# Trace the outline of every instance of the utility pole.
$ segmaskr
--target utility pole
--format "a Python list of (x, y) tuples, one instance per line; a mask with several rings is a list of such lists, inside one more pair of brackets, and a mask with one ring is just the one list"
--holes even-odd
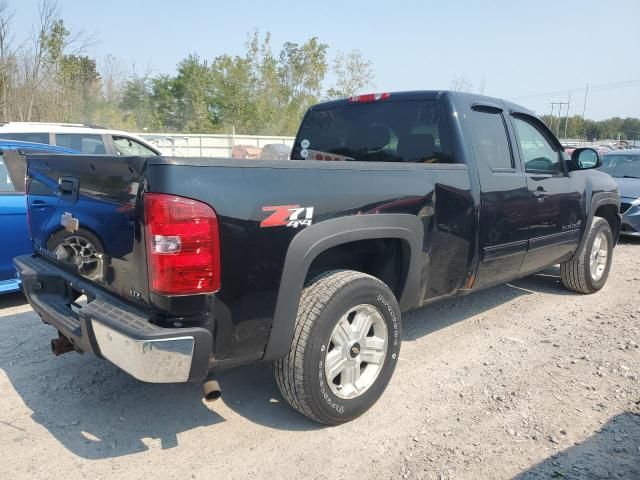
[(587, 82), (586, 87), (584, 101), (582, 116), (583, 121), (584, 123), (586, 108), (587, 100), (589, 88), (589, 84)]
[[(562, 110), (563, 106), (567, 106), (567, 116), (568, 114), (568, 110), (569, 102), (553, 102), (551, 103), (552, 109), (552, 113), (554, 109), (555, 104), (556, 105), (558, 106), (558, 118), (559, 116), (556, 132), (556, 136), (560, 137), (560, 126), (561, 122)], [(549, 128), (553, 131), (552, 127)], [(553, 120), (553, 115), (552, 118)]]
[(586, 108), (588, 93), (589, 89), (589, 85), (587, 82), (585, 92), (583, 108), (582, 117), (582, 125), (583, 129), (582, 133), (585, 138), (586, 138), (585, 117)]
[(569, 115), (570, 102), (571, 98), (571, 94), (569, 93), (567, 104), (566, 103), (567, 106), (565, 118), (565, 122), (564, 137), (566, 140), (567, 136), (567, 131)]

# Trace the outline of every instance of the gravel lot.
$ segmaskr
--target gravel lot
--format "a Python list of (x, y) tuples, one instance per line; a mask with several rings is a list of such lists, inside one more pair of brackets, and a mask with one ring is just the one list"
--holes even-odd
[(640, 302), (640, 242), (624, 240), (614, 253), (614, 265), (606, 288), (593, 296), (580, 296), (561, 289), (557, 268), (507, 285), (430, 306), (406, 316), (403, 350), (396, 373), (383, 398), (362, 418), (340, 427), (320, 428), (285, 405), (276, 388), (270, 365), (262, 364), (229, 372), (220, 378), (224, 399), (210, 405), (201, 402), (201, 389), (194, 385), (146, 385), (87, 355), (68, 354), (54, 359), (48, 345), (54, 329), (42, 324), (20, 295), (0, 297), (0, 478), (131, 478), (238, 478), (392, 478), (640, 478)]

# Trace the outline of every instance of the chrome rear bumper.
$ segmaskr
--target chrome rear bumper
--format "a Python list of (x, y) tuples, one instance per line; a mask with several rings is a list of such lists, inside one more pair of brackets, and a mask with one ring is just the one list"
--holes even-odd
[(195, 340), (192, 336), (178, 336), (174, 338), (168, 338), (152, 340), (133, 339), (95, 320), (92, 325), (95, 338), (102, 356), (120, 368), (139, 380), (152, 383), (167, 383), (188, 382), (192, 364)]
[[(103, 291), (84, 279), (74, 276), (38, 256), (22, 256), (13, 260), (23, 282), (23, 290), (30, 304), (43, 320), (57, 329), (59, 333), (68, 339), (76, 349), (93, 353), (98, 357), (106, 359), (139, 380), (154, 383), (200, 382), (208, 376), (213, 343), (211, 331), (201, 327), (181, 328), (162, 328), (150, 322), (150, 312), (124, 303), (116, 297)], [(80, 306), (73, 304), (78, 292), (82, 292), (91, 300)]]

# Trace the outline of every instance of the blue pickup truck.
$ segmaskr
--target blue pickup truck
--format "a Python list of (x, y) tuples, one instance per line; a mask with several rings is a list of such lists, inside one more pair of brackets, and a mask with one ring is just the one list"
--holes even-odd
[[(55, 146), (19, 141), (0, 140), (0, 294), (18, 291), (20, 286), (12, 260), (15, 256), (31, 252), (32, 248), (28, 230), (27, 209), (24, 191), (26, 166), (24, 155), (36, 153), (53, 153), (76, 154), (75, 150)], [(40, 199), (41, 203), (38, 208), (45, 210), (54, 206), (50, 202)]]

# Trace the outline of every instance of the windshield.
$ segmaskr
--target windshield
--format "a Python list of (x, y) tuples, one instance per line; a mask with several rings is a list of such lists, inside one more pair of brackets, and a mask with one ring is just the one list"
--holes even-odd
[(291, 156), (295, 160), (344, 160), (392, 162), (454, 163), (446, 119), (438, 102), (431, 100), (411, 101), (387, 101), (371, 103), (350, 104), (312, 110), (305, 116)]
[(624, 155), (617, 154), (613, 155), (605, 155), (603, 158), (603, 163), (600, 169), (613, 177), (623, 177), (640, 178), (640, 155), (636, 154), (632, 155)]

